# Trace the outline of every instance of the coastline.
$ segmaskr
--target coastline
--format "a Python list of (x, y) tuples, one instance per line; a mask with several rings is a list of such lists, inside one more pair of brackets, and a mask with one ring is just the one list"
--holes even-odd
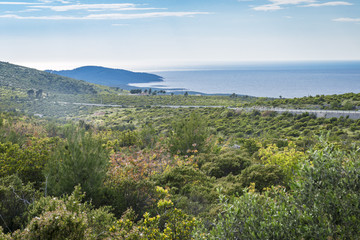
[(163, 82), (135, 83), (128, 84), (128, 87), (146, 89), (150, 88), (172, 92), (194, 92), (198, 94), (209, 95), (228, 95), (232, 94), (253, 96), (260, 97), (268, 97), (277, 98), (281, 96), (287, 98), (322, 95), (326, 95), (341, 94), (351, 92), (355, 93), (360, 92), (360, 61), (332, 61), (330, 62), (308, 62), (280, 64), (267, 64), (263, 65), (259, 64), (238, 66), (237, 67), (229, 66), (223, 70), (218, 70), (220, 67), (212, 69), (200, 70), (189, 70), (173, 71), (153, 72), (163, 78)]

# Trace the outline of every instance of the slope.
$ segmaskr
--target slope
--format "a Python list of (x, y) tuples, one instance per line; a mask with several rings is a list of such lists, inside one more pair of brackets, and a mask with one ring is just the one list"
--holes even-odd
[(8, 87), (21, 89), (26, 90), (38, 90), (40, 89), (45, 91), (54, 93), (73, 94), (93, 94), (97, 92), (97, 87), (91, 84), (81, 81), (38, 70), (16, 65), (4, 62), (0, 62), (0, 86), (4, 87)]

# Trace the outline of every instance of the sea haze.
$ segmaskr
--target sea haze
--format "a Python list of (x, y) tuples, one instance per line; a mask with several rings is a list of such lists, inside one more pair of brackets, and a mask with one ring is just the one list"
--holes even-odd
[(351, 92), (360, 93), (360, 61), (354, 61), (350, 62), (309, 62), (245, 64), (233, 66), (209, 66), (205, 67), (201, 70), (194, 70), (168, 71), (156, 72), (156, 74), (164, 78), (164, 82), (142, 83), (129, 84), (130, 86), (146, 88), (181, 89), (209, 94), (231, 94), (233, 93), (261, 97), (277, 97), (281, 96), (286, 98), (321, 95), (338, 94)]

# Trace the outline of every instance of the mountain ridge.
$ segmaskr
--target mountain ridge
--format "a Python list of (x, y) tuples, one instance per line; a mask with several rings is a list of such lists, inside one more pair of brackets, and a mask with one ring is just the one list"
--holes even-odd
[(160, 76), (153, 74), (141, 72), (134, 72), (122, 69), (109, 68), (101, 66), (81, 66), (83, 67), (76, 68), (72, 70), (62, 70), (58, 71), (52, 70), (45, 70), (47, 72), (63, 76), (85, 81), (91, 83), (103, 85), (111, 87), (120, 87), (125, 89), (134, 88), (127, 85), (133, 83), (137, 83), (160, 82), (164, 79)]

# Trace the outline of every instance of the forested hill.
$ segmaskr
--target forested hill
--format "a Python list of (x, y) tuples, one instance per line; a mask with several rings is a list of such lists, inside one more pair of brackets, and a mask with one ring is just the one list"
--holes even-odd
[(29, 68), (8, 63), (4, 62), (0, 62), (0, 86), (16, 88), (27, 90), (38, 90), (40, 89), (48, 92), (70, 94), (87, 94), (96, 93), (96, 87), (93, 85), (85, 82), (54, 74)]
[(59, 75), (73, 78), (86, 81), (92, 83), (113, 87), (129, 88), (128, 83), (142, 83), (162, 81), (162, 77), (154, 74), (135, 72), (119, 69), (114, 69), (102, 67), (94, 66), (85, 66), (71, 70), (55, 71), (47, 70), (47, 72), (54, 73)]

